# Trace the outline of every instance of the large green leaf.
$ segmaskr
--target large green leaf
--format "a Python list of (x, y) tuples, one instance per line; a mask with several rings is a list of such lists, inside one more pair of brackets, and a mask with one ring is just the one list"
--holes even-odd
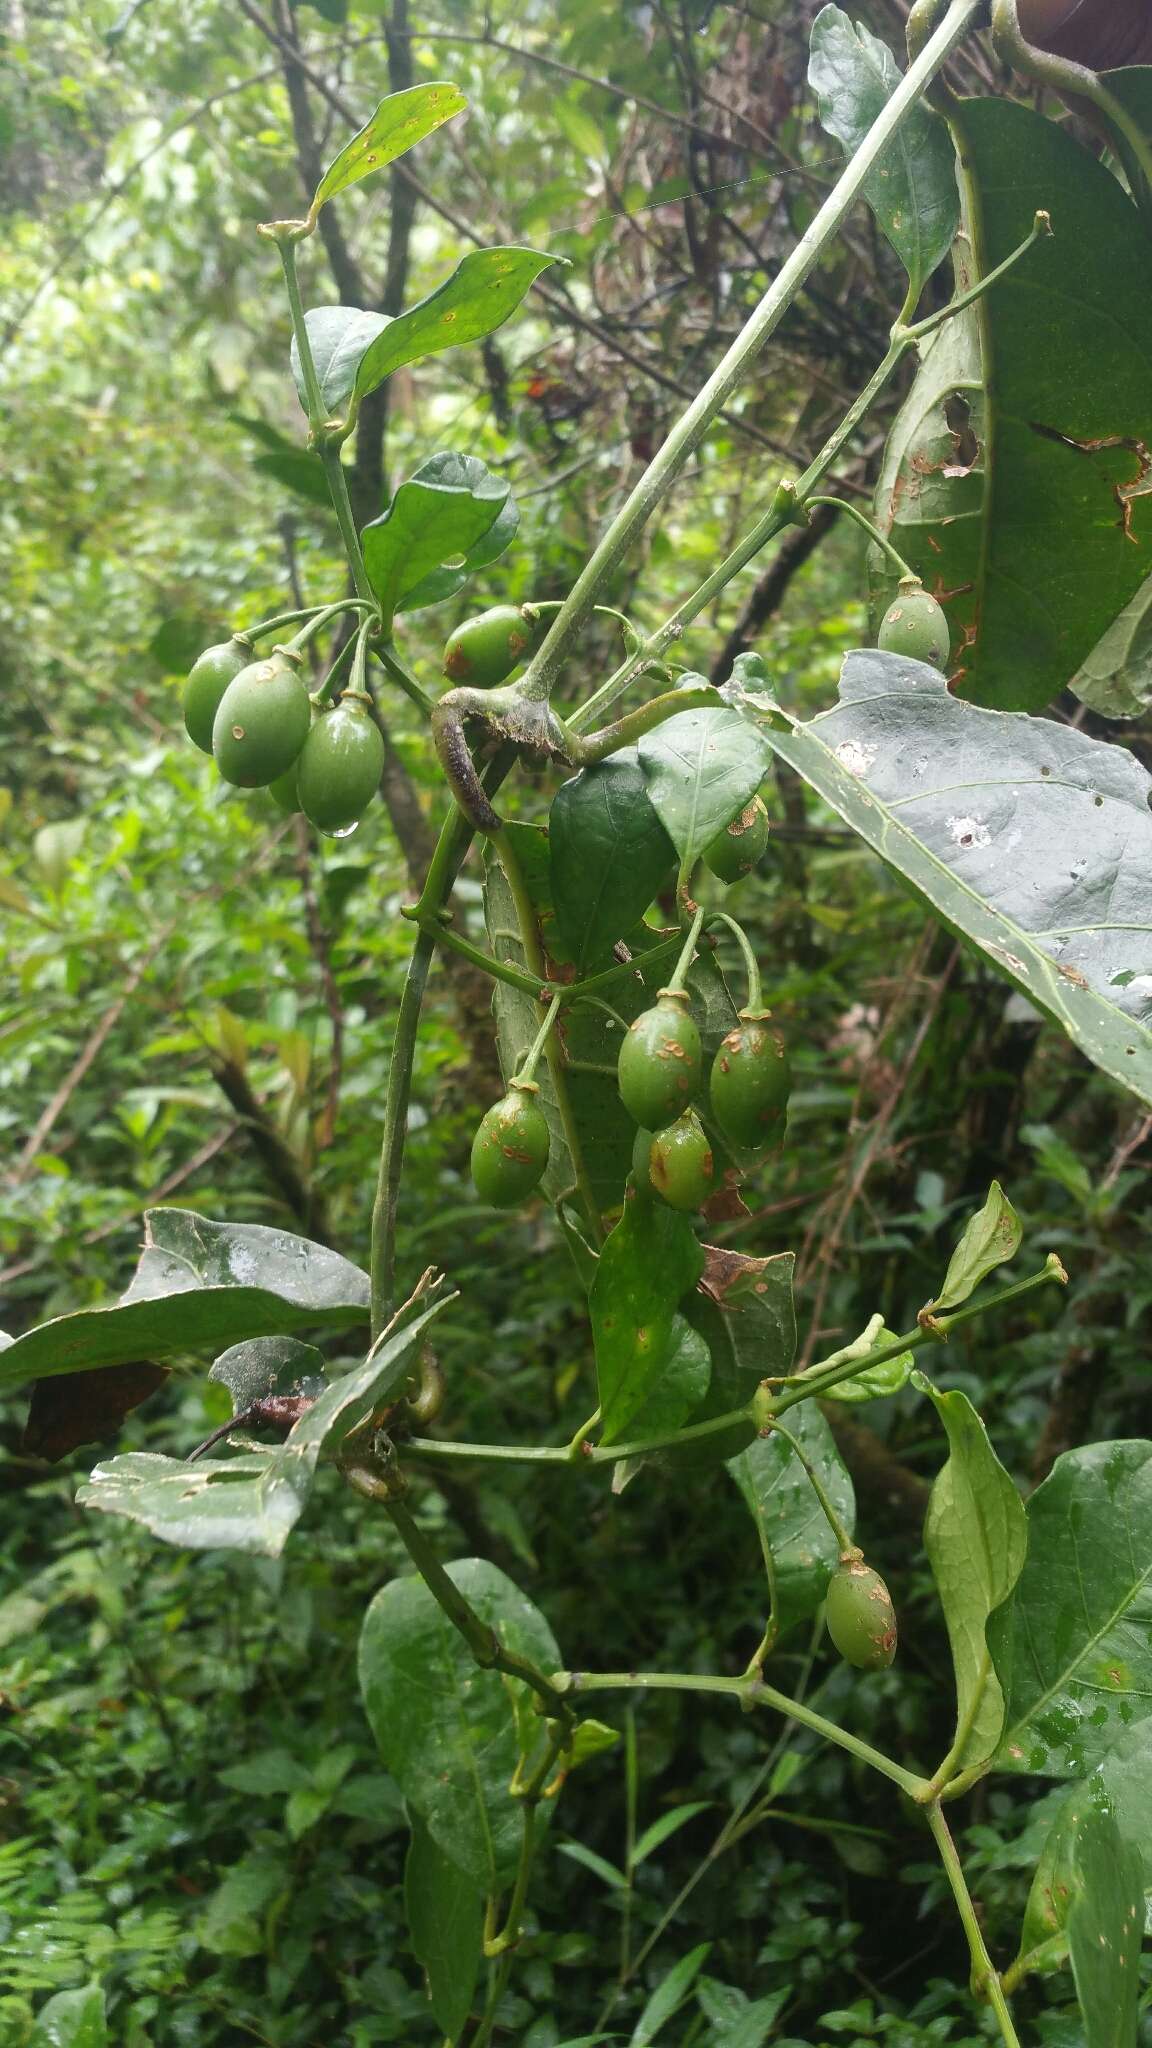
[[(727, 1466), (753, 1517), (775, 1586), (775, 1619), (782, 1632), (816, 1611), (839, 1560), (839, 1546), (802, 1464), (784, 1437), (771, 1433), (757, 1438)], [(855, 1493), (827, 1422), (814, 1402), (805, 1402), (788, 1413), (787, 1427), (816, 1471), (849, 1534), (855, 1519)]]
[(629, 935), (668, 876), (674, 858), (671, 841), (652, 802), (636, 748), (628, 748), (584, 770), (561, 785), (552, 803), (549, 824), (551, 884), (559, 930), (577, 968), (583, 973), (611, 963), (613, 946)]
[(77, 1311), (34, 1328), (8, 1346), (0, 1357), (0, 1387), (87, 1368), (154, 1360), (211, 1349), (246, 1338), (289, 1333), (303, 1327), (343, 1328), (368, 1322), (368, 1276), (330, 1249), (272, 1227), (217, 1223), (188, 1210), (162, 1209), (145, 1213), (145, 1246), (132, 1282), (118, 1305)]
[[(684, 1305), (685, 1314), (707, 1343), (711, 1359), (710, 1383), (703, 1402), (691, 1412), (693, 1424), (733, 1411), (749, 1403), (762, 1378), (786, 1376), (792, 1369), (797, 1337), (793, 1290), (794, 1254), (789, 1252), (756, 1259), (716, 1246), (704, 1245), (705, 1271), (695, 1294)], [(751, 1419), (713, 1437), (659, 1454), (665, 1464), (691, 1467), (733, 1457), (756, 1433)]]
[[(650, 1406), (675, 1353), (682, 1348), (686, 1326), (676, 1312), (705, 1269), (705, 1257), (688, 1218), (648, 1195), (630, 1188), (622, 1217), (604, 1244), (589, 1297), (605, 1443), (623, 1438), (631, 1422)], [(690, 1377), (677, 1387), (680, 1398), (654, 1426), (661, 1429), (676, 1428), (698, 1402), (704, 1390)]]
[[(358, 367), (369, 344), (392, 324), (388, 316), (373, 311), (339, 305), (312, 309), (305, 314), (305, 325), (321, 392), (328, 417), (336, 418), (342, 415), (354, 389)], [(307, 410), (307, 394), (295, 336), (290, 346), (290, 363), (301, 406)]]
[(1077, 1893), (1068, 1918), (1069, 1951), (1079, 2004), (1085, 2026), (1086, 2048), (1136, 2048), (1141, 1973), (1140, 1959), (1144, 1914), (1143, 1875), (1139, 1850), (1124, 1838), (1109, 1807), (1089, 1802), (1079, 1816), (1074, 1847)]
[(1141, 716), (1152, 703), (1152, 578), (1147, 579), (1082, 663), (1070, 686), (1076, 696), (1091, 709), (1110, 719), (1131, 719)]
[(107, 2048), (108, 2039), (104, 1993), (99, 1983), (94, 1982), (84, 1986), (55, 1993), (41, 2008), (27, 2038), (27, 2048)]
[(227, 1459), (204, 1459), (191, 1463), (147, 1452), (129, 1453), (98, 1465), (77, 1494), (78, 1504), (138, 1522), (164, 1541), (190, 1548), (226, 1548), (277, 1557), (307, 1503), (322, 1450), (337, 1447), (391, 1397), (409, 1373), (412, 1353), (425, 1329), (453, 1297), (444, 1294), (420, 1310), (431, 1290), (423, 1290), (406, 1307), (395, 1333), (364, 1362), (329, 1386), (293, 1427), (283, 1444)]
[(450, 2044), (456, 2042), (468, 2019), (482, 1959), (484, 1899), (471, 1877), (441, 1850), (418, 1813), (413, 1813), (410, 1845), (405, 1866), (405, 1908), (413, 1950), (425, 1973), (433, 2017)]
[(1006, 1727), (995, 1761), (1003, 1769), (1059, 1776), (1086, 1774), (1129, 1725), (1152, 1713), (1152, 1444), (1140, 1440), (1096, 1444), (1063, 1455), (1028, 1503), (1029, 1544), (1026, 1562), (1011, 1599), (991, 1617), (987, 1640), (1006, 1701)]
[(384, 98), (366, 125), (345, 145), (323, 174), (312, 201), (311, 212), (313, 219), (329, 199), (395, 160), (434, 130), (467, 107), (467, 101), (457, 86), (449, 82), (439, 81), (417, 85)]
[(955, 687), (967, 699), (1008, 709), (1041, 710), (1065, 686), (1145, 580), (1152, 529), (1152, 498), (1131, 494), (1143, 481), (1152, 434), (1152, 279), (1145, 226), (1117, 179), (1063, 127), (1018, 104), (1000, 99), (957, 101), (952, 116), (966, 174), (976, 270), (984, 275), (1024, 240), (1038, 208), (1050, 212), (1055, 237), (1037, 246), (990, 291), (958, 331), (940, 330), (894, 431), (877, 490), (878, 522), (926, 582), (944, 595), (953, 634)]
[[(908, 113), (864, 185), (864, 193), (882, 229), (909, 274), (911, 303), (918, 299), (925, 283), (947, 254), (959, 223), (959, 201), (953, 147), (943, 122), (921, 105)], [(813, 21), (808, 79), (817, 97), (821, 125), (842, 144), (849, 157), (855, 154), (900, 82), (901, 73), (888, 46), (834, 5), (826, 5)]]
[(507, 480), (496, 476), (476, 457), (446, 452), (429, 457), (410, 479), (400, 483), (385, 514), (365, 527), (361, 534), (366, 571), (387, 622), (397, 610), (410, 609), (410, 601), (454, 558), (461, 566), (461, 582), (469, 570), (464, 566), (508, 506), (510, 487)]
[[(522, 1751), (522, 1729), (531, 1723), (526, 1686), (493, 1670), (479, 1669), (459, 1634), (419, 1577), (405, 1577), (391, 1581), (374, 1598), (364, 1620), (359, 1653), (360, 1682), (368, 1717), (383, 1760), (411, 1806), (421, 1815), (439, 1849), (488, 1896), (502, 1890), (515, 1870), (522, 1837), (523, 1806), (509, 1795), (509, 1785)], [(509, 1578), (485, 1560), (467, 1559), (448, 1565), (449, 1575), (481, 1620), (497, 1634), (503, 1645), (548, 1673), (558, 1668), (561, 1658), (547, 1621)], [(538, 1811), (543, 1818), (552, 1810), (546, 1803)]]
[(958, 931), (979, 945), (988, 960), (1059, 1024), (1094, 1063), (1152, 1105), (1152, 780), (1131, 754), (1051, 721), (995, 713), (955, 699), (935, 669), (866, 649), (848, 655), (842, 669), (839, 706), (806, 723), (782, 731), (779, 713), (765, 731), (771, 746)]
[(1152, 1891), (1152, 1722), (1150, 1718), (1127, 1730), (1086, 1779), (1068, 1788), (1060, 1801), (1039, 1858), (1023, 1919), (1018, 1968), (1044, 1972), (1063, 1966), (1068, 1960), (1068, 1919), (1080, 1886), (1074, 1852), (1081, 1818), (1089, 1807), (1105, 1808), (1113, 1814), (1121, 1835), (1140, 1852), (1142, 1890)]
[[(721, 705), (682, 712), (664, 722), (641, 740), (636, 753), (649, 800), (685, 866), (690, 867), (709, 844), (744, 808), (759, 789), (770, 763), (770, 751), (758, 738), (753, 745), (748, 724), (736, 710)], [(602, 766), (612, 767), (612, 758)]]
[(425, 299), (394, 320), (371, 342), (359, 362), (353, 392), (357, 403), (399, 367), (485, 336), (500, 326), (518, 306), (537, 276), (548, 266), (563, 259), (531, 249), (500, 246), (473, 251), (462, 259), (450, 277)]
[(1023, 1568), (1028, 1541), (1027, 1517), (1017, 1489), (993, 1452), (983, 1423), (963, 1391), (940, 1393), (924, 1379), (920, 1383), (934, 1403), (948, 1436), (949, 1457), (933, 1484), (925, 1525), (925, 1545), (942, 1605), (952, 1651), (957, 1701), (957, 1734), (953, 1764), (957, 1770), (984, 1763), (994, 1753), (1004, 1726), (1004, 1698), (986, 1643), (986, 1627), (991, 1613), (1009, 1598)]

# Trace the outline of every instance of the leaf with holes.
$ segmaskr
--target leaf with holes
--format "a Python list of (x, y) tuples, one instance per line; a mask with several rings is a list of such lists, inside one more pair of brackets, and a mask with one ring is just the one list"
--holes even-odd
[[(882, 230), (909, 274), (909, 302), (914, 305), (930, 276), (947, 255), (959, 222), (959, 201), (953, 148), (945, 124), (921, 104), (908, 114), (865, 183), (864, 192)], [(842, 144), (848, 157), (854, 155), (900, 83), (901, 74), (889, 47), (862, 24), (854, 23), (838, 6), (826, 5), (813, 21), (808, 81), (816, 95), (822, 127)]]
[(965, 172), (976, 275), (985, 275), (1025, 239), (1038, 209), (1050, 212), (1054, 236), (1030, 250), (969, 312), (938, 331), (892, 435), (877, 489), (877, 521), (902, 555), (943, 599), (952, 630), (954, 684), (961, 695), (983, 705), (1039, 711), (1066, 685), (1145, 580), (1152, 523), (1148, 449), (1152, 447), (1152, 282), (1145, 225), (1117, 179), (1064, 127), (1004, 98), (953, 101), (950, 114)]
[(1152, 1105), (1152, 780), (1131, 754), (1051, 721), (1004, 715), (957, 700), (935, 669), (876, 651), (858, 651), (845, 658), (837, 707), (788, 731), (777, 708), (763, 729), (771, 747), (962, 935), (1063, 1029), (1089, 1060)]

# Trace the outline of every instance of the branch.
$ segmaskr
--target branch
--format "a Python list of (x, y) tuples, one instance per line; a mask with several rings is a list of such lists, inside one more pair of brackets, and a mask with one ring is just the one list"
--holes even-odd
[(826, 505), (820, 505), (814, 511), (808, 525), (794, 530), (783, 541), (769, 564), (757, 579), (737, 619), (714, 659), (710, 673), (713, 682), (720, 683), (729, 676), (736, 658), (751, 647), (758, 634), (777, 611), (793, 578), (810, 558), (837, 520), (838, 512)]

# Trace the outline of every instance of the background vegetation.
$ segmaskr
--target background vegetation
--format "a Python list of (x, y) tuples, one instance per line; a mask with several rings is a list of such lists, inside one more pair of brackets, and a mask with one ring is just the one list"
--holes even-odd
[[(362, 1257), (398, 980), (409, 939), (398, 913), (437, 826), (422, 737), (404, 700), (388, 701), (385, 795), (350, 841), (328, 843), (219, 781), (179, 728), (179, 682), (206, 640), (339, 581), (339, 548), (285, 373), (289, 325), (254, 221), (293, 210), (332, 148), (390, 86), (452, 76), (472, 110), (401, 168), (328, 209), (304, 254), (309, 302), (410, 303), (473, 241), (523, 240), (567, 257), (486, 348), (402, 371), (365, 411), (351, 483), (362, 517), (430, 446), (466, 446), (515, 485), (521, 542), (458, 603), (411, 620), (411, 656), (434, 675), (446, 628), (480, 600), (558, 597), (677, 410), (738, 327), (837, 170), (804, 85), (811, 0), (620, 7), (615, 0), (544, 0), (499, 19), (466, 0), (409, 23), (407, 4), (220, 0), (6, 0), (0, 96), (4, 629), (0, 647), (0, 899), (6, 972), (0, 1003), (0, 1324), (10, 1332), (124, 1287), (150, 1201), (295, 1228)], [(378, 1768), (353, 1677), (362, 1608), (398, 1561), (391, 1535), (329, 1482), (282, 1564), (180, 1552), (71, 1506), (83, 1451), (53, 1465), (25, 1445), (21, 1404), (0, 1421), (7, 1535), (0, 1584), (0, 1918), (6, 1931), (0, 2038), (25, 2044), (50, 1993), (98, 1978), (123, 2048), (435, 2041), (403, 1926), (400, 1798)], [(764, 1169), (722, 1241), (759, 1255), (796, 1247), (807, 1342), (824, 1350), (878, 1310), (899, 1330), (935, 1290), (958, 1224), (998, 1176), (1025, 1220), (1028, 1251), (1060, 1250), (1075, 1287), (1059, 1322), (1045, 1303), (954, 1341), (937, 1377), (977, 1397), (1003, 1456), (1026, 1487), (1067, 1447), (1098, 1435), (1152, 1435), (1146, 1339), (1149, 1120), (947, 932), (781, 767), (770, 850), (738, 896), (798, 1069), (788, 1152)], [(803, 2042), (968, 2042), (964, 1952), (918, 1817), (895, 1811), (841, 1754), (706, 1704), (656, 1697), (616, 1716), (626, 1742), (575, 1779), (545, 1867), (506, 2038), (543, 2048), (588, 2030), (601, 2007), (628, 2034), (652, 1984), (697, 1943), (710, 1944), (702, 1990), (674, 2024), (678, 2043)], [(463, 1295), (440, 1332), (455, 1421), (471, 1437), (572, 1431), (591, 1407), (589, 1340), (550, 1216), (484, 1212), (466, 1177), (472, 1127), (495, 1089), (485, 987), (439, 967), (420, 1045), (400, 1255), (409, 1279), (435, 1254)], [(735, 1487), (636, 1485), (621, 1502), (587, 1477), (544, 1486), (523, 1474), (425, 1478), (418, 1508), (447, 1548), (490, 1555), (543, 1602), (572, 1662), (691, 1665), (709, 1641), (741, 1669), (760, 1629), (759, 1565)], [(762, 507), (781, 464), (812, 453), (881, 353), (903, 286), (864, 210), (669, 499), (613, 600), (655, 622)], [(851, 1686), (817, 1639), (788, 1642), (779, 1665), (862, 1733), (893, 1726), (921, 1763), (947, 1745), (948, 1658), (919, 1532), (937, 1449), (909, 1396), (836, 1422), (869, 1539), (904, 1616), (902, 1673)], [(687, 660), (722, 676), (741, 645), (757, 647), (785, 704), (809, 712), (831, 701), (841, 652), (867, 638), (859, 535), (823, 519), (745, 577), (685, 643)], [(998, 1940), (1011, 1944), (1043, 1815), (1000, 1783), (964, 1809), (964, 1850)], [(120, 1443), (186, 1451), (229, 1411), (192, 1360), (125, 1426)], [(1033, 2038), (1068, 2048), (1081, 2037), (1065, 1976), (1023, 1994)], [(1141, 723), (1115, 728), (1070, 698), (1053, 713), (1152, 754)], [(864, 493), (880, 456), (880, 428), (838, 480)], [(1005, 89), (979, 50), (958, 66), (962, 86)], [(863, 17), (896, 42), (904, 9), (873, 0)], [(479, 923), (477, 883), (464, 879), (460, 914)]]

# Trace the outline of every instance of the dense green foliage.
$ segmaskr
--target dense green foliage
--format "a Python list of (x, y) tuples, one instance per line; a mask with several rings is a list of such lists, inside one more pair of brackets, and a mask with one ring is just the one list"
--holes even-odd
[[(0, 1001), (0, 1325), (16, 1338), (53, 1316), (114, 1300), (132, 1276), (143, 1208), (167, 1205), (310, 1236), (365, 1265), (385, 1088), (415, 896), (446, 804), (417, 703), (373, 671), (384, 748), (382, 793), (349, 839), (320, 837), (260, 789), (230, 788), (184, 738), (180, 691), (195, 655), (232, 630), (342, 587), (340, 537), (285, 374), (291, 328), (252, 224), (306, 205), (323, 166), (385, 90), (451, 76), (472, 105), (414, 158), (432, 202), (392, 176), (340, 194), (301, 256), (312, 302), (412, 308), (454, 271), (469, 243), (528, 243), (569, 260), (494, 338), (422, 361), (400, 351), (384, 392), (365, 392), (348, 484), (416, 672), (435, 689), (450, 628), (488, 607), (562, 598), (602, 526), (784, 257), (839, 166), (804, 81), (813, 6), (630, 11), (587, 0), (540, 8), (498, 30), (463, 0), (436, 31), (370, 5), (225, 10), (213, 1), (47, 5), (6, 11), (0, 154), (8, 197), (0, 281), (9, 333), (0, 389), (10, 483), (0, 513), (6, 572), (0, 880), (6, 974)], [(418, 1831), (407, 1870), (406, 1799), (425, 1809), (356, 1684), (361, 1619), (382, 1632), (406, 1554), (387, 1517), (321, 1466), (306, 1518), (281, 1558), (180, 1549), (73, 1502), (97, 1444), (182, 1458), (233, 1414), (234, 1381), (172, 1342), (148, 1380), (69, 1419), (45, 1397), (4, 1396), (0, 1465), (8, 1528), (0, 1606), (0, 1912), (7, 1929), (0, 2035), (33, 2048), (46, 2000), (98, 1982), (122, 2048), (440, 2042), (454, 2022), (430, 2011), (410, 1937), (438, 1847)], [(788, 1148), (748, 1158), (743, 1202), (709, 1218), (714, 1243), (773, 1265), (795, 1249), (804, 1366), (879, 1318), (878, 1342), (963, 1299), (949, 1257), (992, 1180), (1005, 1184), (1023, 1224), (1022, 1272), (1057, 1249), (1074, 1282), (1068, 1301), (1031, 1293), (930, 1354), (937, 1415), (899, 1367), (866, 1410), (829, 1401), (788, 1415), (811, 1457), (837, 1473), (901, 1618), (899, 1663), (859, 1681), (824, 1639), (818, 1603), (837, 1563), (823, 1526), (778, 1557), (781, 1641), (768, 1646), (771, 1682), (921, 1770), (949, 1750), (955, 1722), (928, 1487), (977, 1406), (1014, 1481), (1029, 1491), (1068, 1446), (1152, 1434), (1146, 1351), (1149, 1122), (1140, 1104), (1001, 978), (994, 956), (949, 931), (778, 755), (763, 785), (773, 830), (747, 878), (698, 885), (705, 907), (734, 909), (753, 946), (792, 1067)], [(596, 2034), (696, 2048), (967, 2045), (990, 2035), (966, 1993), (969, 1955), (921, 1814), (814, 1732), (714, 1697), (655, 1691), (590, 1702), (620, 1736), (575, 1769), (545, 1844), (498, 2038), (540, 2048)], [(724, 1467), (695, 1468), (691, 1446), (637, 1474), (424, 1462), (409, 1503), (439, 1553), (490, 1559), (541, 1607), (569, 1668), (744, 1671), (764, 1628), (761, 1538), (796, 1472), (744, 1432)], [(468, 1172), (479, 1113), (501, 1095), (485, 983), (464, 955), (439, 954), (419, 1036), (397, 1254), (406, 1294), (433, 1262), (459, 1293), (430, 1336), (457, 1438), (566, 1444), (595, 1405), (590, 1319), (571, 1282), (580, 1234)], [(611, 585), (611, 603), (651, 630), (764, 510), (771, 449), (808, 460), (884, 352), (904, 277), (863, 208)], [(868, 637), (861, 535), (829, 518), (755, 564), (691, 625), (676, 658), (719, 679), (754, 645), (781, 705), (805, 722), (834, 704), (840, 657)], [(581, 803), (613, 822), (610, 902), (573, 834), (554, 957), (600, 969), (654, 897), (672, 922), (681, 827), (652, 734), (641, 757), (658, 824), (634, 841), (642, 771), (620, 757), (583, 771)], [(1002, 1774), (950, 1812), (995, 1956), (1050, 1931), (1028, 1889), (1064, 1788)], [(520, 533), (500, 559), (450, 504), (418, 579), (407, 539), (456, 488), (445, 447), (483, 464), (497, 524), (512, 484)], [(1028, 2040), (1078, 2048), (1083, 2030), (1067, 1969), (1026, 1978), (1016, 2003)], [(534, 761), (502, 797), (526, 873), (557, 777)], [(560, 695), (577, 704), (618, 661), (619, 624), (595, 618)], [(1144, 759), (1146, 733), (1062, 696), (1052, 711)], [(730, 1284), (719, 1264), (678, 1332), (686, 1371)], [(454, 930), (483, 945), (482, 866), (474, 857), (453, 896)], [(660, 1211), (637, 1224), (637, 1261), (696, 1256)], [(846, 453), (837, 485), (863, 502), (882, 464), (878, 435)], [(363, 1349), (335, 1323), (310, 1366), (359, 1368)], [(981, 45), (956, 65), (962, 87), (1003, 85)], [(607, 1436), (647, 1434), (621, 1382)], [(309, 809), (325, 832), (346, 826), (325, 778)], [(899, 8), (862, 10), (894, 42)], [(1139, 707), (1147, 672), (1133, 659), (1122, 676)], [(880, 402), (888, 425), (911, 378)]]

